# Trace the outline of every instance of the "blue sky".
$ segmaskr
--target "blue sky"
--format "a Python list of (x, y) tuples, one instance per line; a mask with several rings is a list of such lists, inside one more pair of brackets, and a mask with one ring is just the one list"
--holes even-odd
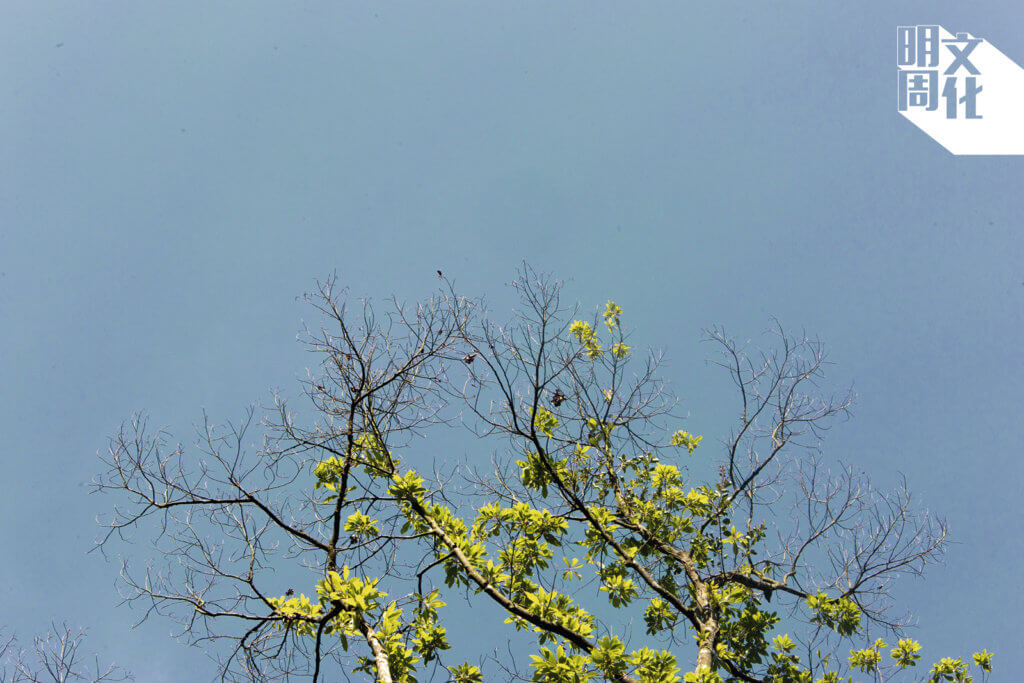
[(87, 493), (108, 435), (136, 408), (185, 439), (203, 407), (218, 419), (232, 418), (275, 386), (294, 394), (310, 360), (294, 338), (308, 312), (295, 298), (332, 271), (357, 294), (415, 298), (431, 291), (440, 267), (466, 292), (509, 306), (507, 283), (522, 260), (569, 280), (568, 293), (591, 307), (614, 297), (639, 329), (637, 342), (666, 349), (672, 382), (693, 425), (712, 440), (724, 435), (736, 408), (727, 378), (706, 365), (701, 329), (719, 323), (740, 337), (757, 337), (776, 315), (788, 329), (806, 330), (829, 344), (837, 389), (852, 383), (858, 396), (853, 418), (829, 434), (828, 451), (890, 483), (902, 472), (926, 506), (947, 518), (956, 544), (925, 580), (899, 584), (897, 597), (919, 616), (927, 656), (989, 648), (1006, 677), (1024, 661), (1019, 632), (1022, 516), (1024, 241), (1024, 158), (952, 156), (895, 112), (894, 38), (899, 24), (936, 23), (986, 38), (1008, 56), (1024, 64), (1024, 10), (1015, 2), (795, 3), (741, 3), (172, 3), (4, 3), (0, 15), (0, 454), (7, 475), (0, 479), (0, 621), (27, 637), (56, 619), (91, 628), (89, 647), (137, 671), (141, 680), (190, 680), (213, 672), (202, 656), (167, 639), (168, 623), (155, 620), (129, 631), (139, 613), (116, 605), (116, 564), (86, 553), (97, 531), (93, 519), (113, 502)]

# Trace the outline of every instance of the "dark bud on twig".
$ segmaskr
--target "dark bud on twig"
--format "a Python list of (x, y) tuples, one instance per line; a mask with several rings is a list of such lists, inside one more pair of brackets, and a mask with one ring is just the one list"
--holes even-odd
[(443, 274), (441, 270), (437, 270), (436, 272), (437, 272), (439, 278), (443, 278)]

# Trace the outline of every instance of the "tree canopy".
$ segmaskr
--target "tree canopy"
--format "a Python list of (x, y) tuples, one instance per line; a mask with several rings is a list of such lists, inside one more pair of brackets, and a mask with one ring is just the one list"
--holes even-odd
[[(775, 328), (770, 348), (749, 350), (718, 329), (708, 331), (717, 362), (736, 387), (735, 427), (715, 444), (675, 413), (676, 399), (661, 374), (661, 356), (635, 347), (626, 312), (611, 300), (589, 315), (562, 300), (561, 283), (525, 267), (513, 284), (521, 304), (505, 323), (493, 320), (485, 301), (462, 296), (442, 275), (439, 294), (413, 304), (355, 301), (330, 278), (306, 298), (323, 318), (302, 337), (319, 362), (303, 385), (309, 404), (299, 411), (279, 396), (263, 414), (261, 439), (251, 438), (255, 409), (239, 424), (202, 421), (196, 445), (186, 448), (136, 414), (116, 433), (96, 488), (119, 496), (101, 546), (134, 533), (150, 534), (168, 566), (121, 570), (126, 598), (150, 613), (176, 618), (190, 642), (230, 641), (220, 672), (225, 680), (336, 679), (346, 672), (382, 682), (438, 680), (633, 681), (649, 682), (915, 680), (966, 682), (992, 671), (991, 653), (940, 660), (928, 668), (890, 594), (891, 582), (940, 558), (947, 537), (944, 523), (918, 508), (906, 486), (881, 491), (863, 474), (823, 454), (821, 440), (831, 421), (847, 413), (852, 396), (824, 391), (825, 350), (820, 342)], [(500, 608), (511, 637), (531, 639), (533, 654), (503, 656), (476, 642), (450, 642), (446, 620), (460, 600)], [(478, 450), (461, 460), (431, 449), (439, 430), (467, 430)], [(278, 571), (285, 566), (304, 570), (308, 583), (284, 591)]]
[(98, 655), (88, 656), (82, 651), (86, 634), (84, 630), (74, 631), (66, 624), (52, 623), (50, 633), (34, 636), (31, 650), (20, 647), (16, 635), (7, 635), (0, 628), (0, 683), (69, 683), (73, 681), (81, 681), (91, 683), (111, 683), (134, 680), (132, 673), (115, 664), (101, 665)]

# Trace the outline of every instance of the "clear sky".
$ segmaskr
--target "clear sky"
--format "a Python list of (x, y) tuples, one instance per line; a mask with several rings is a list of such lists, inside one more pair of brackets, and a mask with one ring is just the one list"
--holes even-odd
[[(213, 673), (205, 658), (166, 638), (170, 623), (156, 620), (129, 631), (139, 613), (116, 605), (116, 563), (86, 553), (97, 533), (94, 518), (114, 501), (87, 494), (107, 437), (131, 411), (142, 408), (185, 440), (203, 407), (218, 419), (233, 418), (275, 386), (293, 394), (310, 361), (294, 338), (309, 310), (294, 299), (332, 270), (359, 295), (416, 297), (431, 292), (440, 267), (468, 294), (489, 296), (499, 311), (509, 304), (507, 282), (522, 259), (569, 280), (568, 293), (591, 307), (614, 297), (639, 329), (637, 341), (667, 350), (670, 377), (694, 428), (712, 441), (724, 435), (736, 409), (727, 378), (706, 365), (701, 329), (719, 323), (740, 337), (757, 337), (775, 315), (787, 328), (815, 334), (830, 346), (836, 388), (853, 383), (859, 398), (852, 419), (830, 432), (828, 451), (890, 483), (903, 472), (924, 505), (946, 517), (956, 544), (925, 580), (899, 583), (897, 597), (919, 616), (927, 656), (994, 650), (999, 680), (1012, 681), (1024, 662), (1020, 625), (1024, 478), (1024, 318), (1024, 157), (954, 157), (896, 113), (895, 26), (930, 22), (979, 35), (1024, 65), (1024, 11), (1019, 2), (664, 2), (223, 3), (204, 2), (4, 2), (0, 10), (0, 517), (0, 619), (26, 638), (55, 619), (92, 628), (88, 647), (135, 670), (141, 681), (195, 681)], [(145, 543), (125, 550), (145, 558)]]

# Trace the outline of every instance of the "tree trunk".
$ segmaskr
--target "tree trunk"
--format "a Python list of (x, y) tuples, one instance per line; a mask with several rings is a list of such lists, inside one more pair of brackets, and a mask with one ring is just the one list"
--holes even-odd
[(391, 675), (389, 663), (386, 652), (380, 642), (372, 628), (364, 621), (358, 616), (359, 628), (372, 651), (375, 659), (377, 675), (376, 678), (377, 683), (393, 683), (393, 679)]
[(699, 646), (696, 670), (698, 674), (704, 669), (711, 670), (716, 641), (720, 627), (719, 618), (712, 608), (707, 584), (698, 584), (696, 592), (696, 602), (701, 615), (701, 627), (699, 635)]

